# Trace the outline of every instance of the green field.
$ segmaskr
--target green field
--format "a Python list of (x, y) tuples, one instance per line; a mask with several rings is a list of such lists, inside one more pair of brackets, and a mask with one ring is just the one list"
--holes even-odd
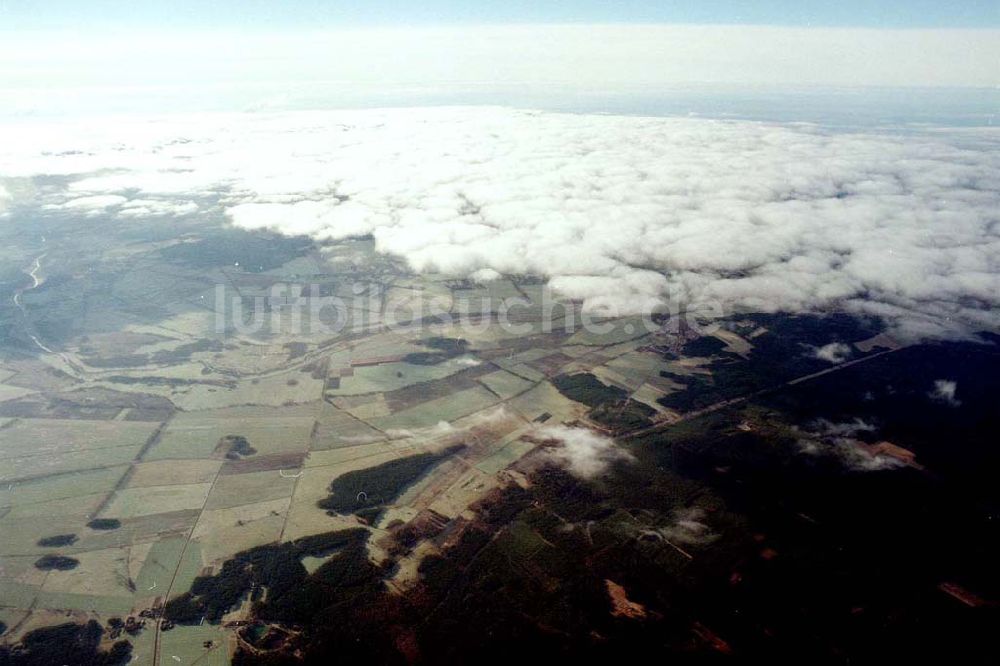
[(217, 450), (221, 439), (230, 435), (241, 435), (247, 438), (253, 448), (257, 449), (258, 455), (308, 450), (314, 421), (310, 418), (302, 417), (247, 418), (223, 417), (202, 413), (186, 414), (176, 418), (167, 426), (160, 439), (143, 460), (223, 458), (225, 450)]
[(434, 399), (412, 408), (393, 413), (389, 416), (370, 419), (372, 424), (383, 430), (425, 428), (434, 426), (443, 421), (449, 422), (472, 413), (485, 409), (498, 401), (495, 395), (480, 387), (457, 392), (446, 397)]

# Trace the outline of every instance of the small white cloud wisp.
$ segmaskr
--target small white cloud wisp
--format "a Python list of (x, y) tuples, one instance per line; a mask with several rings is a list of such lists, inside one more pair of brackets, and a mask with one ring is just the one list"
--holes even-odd
[(852, 350), (850, 346), (844, 343), (834, 342), (818, 348), (814, 351), (816, 358), (832, 363), (837, 364), (842, 363), (850, 358), (852, 354)]
[(540, 428), (536, 436), (557, 442), (557, 446), (546, 449), (548, 459), (563, 467), (576, 476), (586, 479), (594, 478), (606, 472), (611, 464), (620, 461), (628, 461), (633, 459), (629, 453), (617, 445), (613, 439), (589, 429), (559, 425)]
[(961, 406), (961, 401), (956, 397), (958, 385), (956, 381), (940, 379), (935, 381), (932, 389), (928, 394), (931, 399), (937, 402), (953, 407), (957, 407)]

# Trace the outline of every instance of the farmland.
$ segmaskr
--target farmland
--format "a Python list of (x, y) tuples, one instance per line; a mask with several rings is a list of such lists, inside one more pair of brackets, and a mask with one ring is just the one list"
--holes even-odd
[[(384, 537), (389, 523), (406, 522), (431, 509), (458, 520), (471, 504), (504, 482), (501, 475), (536, 446), (523, 438), (541, 412), (556, 420), (582, 417), (587, 409), (563, 397), (548, 383), (569, 361), (583, 357), (621, 342), (620, 332), (608, 340), (576, 337), (572, 355), (558, 352), (571, 333), (546, 333), (532, 323), (527, 340), (484, 325), (468, 331), (438, 320), (383, 331), (380, 312), (443, 298), (457, 311), (479, 296), (518, 297), (526, 291), (506, 280), (483, 289), (415, 275), (396, 263), (375, 257), (370, 243), (351, 241), (321, 251), (310, 243), (290, 242), (263, 258), (259, 239), (249, 234), (201, 234), (196, 230), (180, 242), (137, 242), (124, 254), (75, 227), (57, 225), (50, 235), (66, 244), (50, 246), (38, 269), (39, 286), (22, 294), (24, 323), (11, 312), (0, 363), (0, 526), (0, 584), (8, 640), (17, 640), (50, 611), (105, 622), (113, 615), (133, 615), (185, 593), (199, 574), (216, 571), (237, 552), (355, 526)], [(220, 298), (265, 296), (292, 277), (325, 293), (346, 293), (345, 280), (369, 282), (372, 302), (349, 314), (351, 329), (341, 333), (292, 329), (279, 304), (270, 309), (267, 327), (252, 331), (216, 326), (220, 283), (228, 291)], [(178, 636), (148, 628), (134, 641), (135, 656), (157, 663)], [(335, 500), (341, 515), (329, 510), (331, 488), (354, 486), (363, 480), (378, 511)], [(222, 633), (220, 659), (230, 652), (236, 638)], [(101, 267), (83, 279), (71, 278), (87, 262)], [(365, 556), (376, 560), (385, 554), (374, 538)]]
[[(504, 591), (497, 612), (514, 624), (484, 616), (477, 627), (498, 636), (525, 621), (525, 635), (569, 619), (560, 612), (575, 601), (552, 592), (565, 582), (587, 601), (564, 630), (585, 644), (591, 625), (619, 638), (629, 633), (605, 612), (607, 589), (652, 612), (652, 618), (702, 616), (688, 595), (710, 594), (694, 574), (682, 584), (665, 577), (724, 568), (747, 556), (748, 516), (770, 527), (772, 506), (731, 478), (759, 473), (758, 460), (787, 462), (794, 433), (831, 414), (809, 412), (788, 384), (831, 367), (813, 351), (832, 343), (850, 345), (851, 359), (882, 364), (880, 353), (912, 354), (871, 323), (839, 317), (791, 318), (773, 314), (732, 317), (711, 335), (646, 326), (636, 317), (619, 318), (599, 332), (566, 327), (562, 315), (579, 311), (578, 302), (559, 303), (560, 327), (542, 325), (539, 280), (507, 276), (485, 284), (415, 273), (360, 238), (324, 245), (233, 231), (208, 231), (194, 223), (175, 239), (160, 239), (153, 229), (113, 228), (117, 245), (79, 226), (49, 220), (38, 288), (20, 292), (24, 310), (0, 309), (5, 335), (0, 352), (0, 623), (5, 644), (32, 641), (32, 632), (67, 621), (83, 628), (146, 612), (146, 626), (127, 636), (136, 664), (227, 663), (237, 651), (262, 655), (270, 649), (318, 649), (281, 629), (321, 610), (329, 621), (362, 622), (344, 608), (325, 605), (326, 594), (367, 600), (386, 613), (435, 600), (425, 634), (413, 639), (434, 655), (435, 637), (479, 603), (490, 606), (489, 590)], [(561, 431), (600, 436), (622, 451), (599, 484), (576, 478), (558, 467)], [(297, 325), (288, 283), (325, 295), (362, 293), (337, 330)], [(496, 304), (480, 309), (466, 327), (447, 317), (486, 297), (527, 299), (516, 333), (495, 323)], [(905, 411), (899, 392), (856, 404), (843, 397), (824, 400), (840, 419), (887, 402), (871, 421)], [(264, 304), (262, 327), (219, 317), (220, 300)], [(951, 463), (920, 434), (899, 425), (898, 440), (922, 443), (917, 456), (945, 469)], [(10, 244), (13, 264), (29, 266), (42, 250), (34, 241)], [(324, 549), (303, 546), (313, 537), (350, 534), (349, 544)], [(262, 636), (225, 628), (229, 622), (264, 622)], [(257, 560), (282, 564), (265, 576), (246, 564)], [(434, 301), (436, 315), (399, 314)], [(460, 640), (450, 658), (473, 657)], [(387, 658), (392, 649), (383, 646), (367, 657)], [(782, 478), (790, 497), (803, 489)], [(926, 350), (914, 363), (938, 361)], [(94, 649), (114, 649), (107, 635)], [(167, 605), (171, 626), (156, 616)], [(378, 637), (384, 627), (363, 625)]]

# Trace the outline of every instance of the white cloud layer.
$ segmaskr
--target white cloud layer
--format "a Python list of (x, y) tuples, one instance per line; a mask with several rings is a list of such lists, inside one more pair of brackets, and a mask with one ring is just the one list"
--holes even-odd
[(885, 316), (917, 334), (997, 327), (1000, 298), (1000, 135), (996, 130), (929, 130), (904, 133), (830, 133), (805, 125), (525, 112), (493, 108), (435, 109), (206, 116), (98, 124), (27, 124), (0, 127), (0, 179), (55, 173), (74, 178), (63, 194), (46, 194), (45, 205), (87, 207), (114, 203), (116, 215), (192, 213), (195, 202), (220, 201), (233, 225), (329, 239), (372, 233), (380, 251), (401, 256), (417, 271), (438, 271), (485, 280), (500, 274), (533, 273), (550, 277), (554, 289), (574, 298), (615, 303), (624, 313), (663, 298), (682, 303), (714, 300), (731, 309), (805, 311), (836, 308)]

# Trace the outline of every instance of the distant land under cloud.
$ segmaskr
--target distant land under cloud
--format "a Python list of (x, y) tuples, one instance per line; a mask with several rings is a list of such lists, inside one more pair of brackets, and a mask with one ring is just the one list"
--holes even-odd
[[(827, 131), (811, 125), (554, 113), (467, 107), (457, 108), (212, 115), (73, 123), (26, 122), (1, 126), (0, 207), (42, 215), (74, 215), (87, 219), (196, 216), (249, 229), (267, 229), (324, 240), (371, 234), (379, 251), (403, 257), (413, 268), (487, 281), (498, 274), (532, 273), (547, 276), (558, 293), (631, 313), (659, 299), (690, 303), (712, 299), (731, 309), (802, 312), (835, 309), (882, 316), (911, 335), (959, 335), (1000, 326), (1000, 133), (994, 129), (915, 129), (904, 133)], [(44, 189), (30, 185), (39, 174), (50, 176)]]

